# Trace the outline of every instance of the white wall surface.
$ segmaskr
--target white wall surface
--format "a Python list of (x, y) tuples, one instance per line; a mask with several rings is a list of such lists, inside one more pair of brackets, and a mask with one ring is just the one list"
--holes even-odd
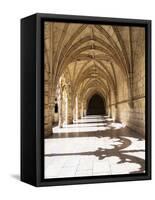
[[(98, 0), (93, 1), (89, 0), (37, 0), (6, 0), (0, 2), (0, 94), (0, 145), (0, 199), (10, 200), (11, 199), (21, 200), (36, 199), (36, 200), (47, 199), (68, 199), (80, 200), (87, 199), (106, 199), (110, 200), (115, 199), (124, 200), (139, 199), (139, 200), (155, 198), (155, 181), (147, 181), (129, 182), (115, 183), (93, 184), (85, 185), (65, 186), (41, 188), (36, 188), (18, 181), (19, 173), (19, 166), (20, 162), (19, 158), (20, 132), (19, 126), (20, 122), (20, 107), (20, 84), (19, 86), (20, 79), (19, 75), (20, 63), (20, 18), (27, 16), (36, 12), (51, 13), (85, 15), (95, 16), (114, 17), (130, 18), (153, 19), (153, 30), (152, 35), (154, 38), (155, 32), (155, 28), (154, 24), (155, 16), (155, 0), (126, 0), (106, 0), (108, 1)], [(155, 56), (155, 42), (153, 37), (153, 50), (152, 55)], [(153, 92), (152, 97), (153, 98), (152, 102), (155, 102), (155, 92)], [(153, 152), (154, 150), (155, 142), (153, 137)], [(155, 168), (155, 159), (153, 159), (153, 168)], [(155, 70), (153, 69), (152, 77), (155, 76)], [(154, 123), (155, 112), (152, 114)], [(155, 85), (155, 78), (153, 77), (153, 85)], [(152, 67), (154, 68), (154, 56)], [(153, 135), (155, 131), (154, 126), (153, 127)], [(153, 104), (153, 112), (155, 110)]]

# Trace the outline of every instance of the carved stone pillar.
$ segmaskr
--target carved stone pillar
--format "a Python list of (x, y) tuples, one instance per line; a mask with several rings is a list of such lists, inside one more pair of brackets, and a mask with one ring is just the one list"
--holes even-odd
[(132, 108), (134, 107), (133, 100), (133, 74), (131, 71), (129, 74), (129, 82), (128, 87), (129, 95), (129, 99), (128, 103), (131, 109)]
[(78, 99), (78, 119), (81, 119), (81, 104), (79, 100), (79, 97)]
[(63, 126), (63, 107), (62, 102), (63, 104), (62, 100), (63, 102), (62, 97), (62, 92), (60, 91), (58, 102), (59, 106), (58, 105), (59, 113), (59, 127), (62, 128)]
[(109, 90), (109, 117), (112, 118), (112, 106), (111, 103), (112, 105), (111, 98), (111, 92)]
[(45, 70), (45, 74), (44, 89), (44, 129), (45, 137), (50, 135), (52, 134), (53, 118), (54, 101), (54, 90), (52, 90), (52, 78), (50, 73), (46, 71)]
[(75, 118), (77, 122), (78, 119), (78, 98), (76, 96), (75, 105)]
[(67, 115), (67, 121), (66, 119), (67, 124), (72, 124), (73, 122), (73, 111), (72, 100), (70, 95), (69, 94), (66, 101), (67, 105), (66, 103)]
[(81, 104), (81, 108), (80, 113), (81, 119), (83, 116), (83, 101)]
[(86, 102), (84, 100), (83, 107), (83, 117), (87, 116), (86, 115)]

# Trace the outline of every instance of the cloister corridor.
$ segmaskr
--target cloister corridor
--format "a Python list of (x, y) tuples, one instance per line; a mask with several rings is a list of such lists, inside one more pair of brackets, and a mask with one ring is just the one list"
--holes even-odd
[(123, 174), (145, 173), (145, 66), (145, 29), (142, 27), (118, 25), (69, 23), (59, 22), (50, 22), (46, 21), (44, 28), (44, 178), (51, 178), (75, 177), (86, 176), (113, 175)]

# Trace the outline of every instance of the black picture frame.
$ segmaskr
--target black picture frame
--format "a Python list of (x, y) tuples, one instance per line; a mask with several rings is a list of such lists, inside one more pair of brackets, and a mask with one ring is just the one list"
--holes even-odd
[[(38, 13), (21, 19), (21, 173), (21, 181), (28, 183), (35, 186), (53, 186), (58, 185), (81, 184), (125, 181), (147, 180), (151, 180), (151, 20), (128, 19), (112, 18), (67, 15), (45, 14)], [(101, 24), (116, 25), (139, 26), (145, 27), (145, 50), (146, 56), (145, 63), (146, 77), (145, 81), (146, 85), (145, 87), (146, 95), (145, 114), (146, 130), (146, 157), (145, 161), (146, 167), (146, 172), (142, 174), (117, 175), (84, 177), (68, 178), (48, 179), (44, 179), (43, 176), (44, 168), (43, 159), (44, 142), (43, 144), (44, 132), (43, 118), (44, 116), (44, 87), (43, 83), (44, 77), (44, 54), (43, 56), (44, 42), (43, 38), (44, 30), (43, 32), (44, 21), (48, 21), (65, 22)]]

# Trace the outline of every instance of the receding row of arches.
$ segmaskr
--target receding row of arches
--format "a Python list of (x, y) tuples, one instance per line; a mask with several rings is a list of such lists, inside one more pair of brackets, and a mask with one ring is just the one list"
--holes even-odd
[[(79, 119), (87, 115), (107, 115), (115, 120), (119, 121), (138, 131), (135, 121), (138, 124), (140, 131), (144, 132), (145, 92), (144, 77), (145, 73), (144, 69), (145, 61), (145, 33), (144, 29), (140, 27), (84, 24), (74, 23), (46, 22), (45, 25), (45, 62), (44, 66), (45, 94), (45, 110), (44, 114), (45, 120), (45, 135), (51, 135), (53, 125), (58, 124), (60, 128), (67, 124), (74, 123)], [(135, 120), (135, 113), (139, 113), (140, 117)]]
[(54, 124), (54, 125), (58, 125), (60, 128), (67, 125), (67, 124), (71, 124), (76, 122), (83, 117), (87, 115), (106, 115), (110, 114), (107, 103), (108, 103), (105, 93), (102, 87), (102, 85), (99, 85), (95, 78), (93, 81), (89, 76), (89, 78), (86, 83), (84, 88), (80, 87), (81, 88), (76, 88), (77, 92), (74, 94), (72, 90), (72, 85), (67, 83), (70, 81), (66, 81), (66, 76), (62, 75), (58, 83), (57, 88), (55, 93), (54, 114), (53, 120)]
[[(86, 113), (88, 115), (105, 115), (106, 113), (106, 109), (105, 100), (100, 95), (96, 93), (97, 94), (95, 94), (90, 98), (87, 106)], [(55, 107), (54, 112), (57, 113), (58, 113), (58, 104), (59, 103), (55, 102)], [(57, 102), (57, 99), (56, 100)]]

